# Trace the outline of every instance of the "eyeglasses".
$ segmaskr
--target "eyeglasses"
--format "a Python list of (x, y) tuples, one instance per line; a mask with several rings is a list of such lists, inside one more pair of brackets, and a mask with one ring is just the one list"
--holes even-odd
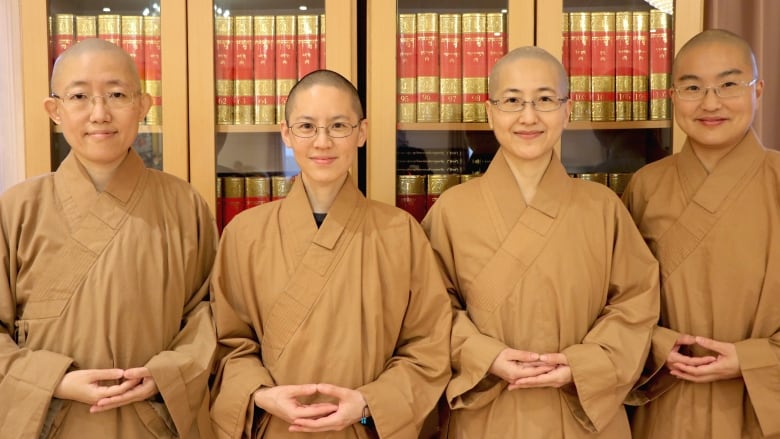
[(353, 125), (343, 122), (334, 122), (326, 126), (317, 126), (312, 123), (306, 122), (300, 122), (288, 126), (293, 135), (300, 138), (310, 138), (315, 137), (318, 133), (319, 129), (325, 129), (325, 133), (331, 138), (344, 138), (350, 136), (353, 132), (353, 130), (359, 126), (360, 123)]
[(60, 100), (65, 108), (71, 111), (76, 111), (80, 112), (89, 110), (95, 102), (95, 98), (102, 98), (104, 105), (111, 109), (121, 109), (129, 107), (133, 104), (135, 95), (139, 92), (127, 93), (120, 91), (113, 91), (102, 94), (93, 95), (91, 96), (84, 93), (70, 93), (62, 97), (54, 93), (50, 94), (50, 97)]
[(525, 101), (515, 97), (505, 97), (494, 100), (489, 100), (489, 102), (497, 107), (500, 111), (507, 112), (518, 112), (523, 110), (529, 102), (536, 111), (545, 112), (549, 112), (554, 111), (560, 108), (564, 102), (568, 101), (569, 97), (560, 98), (553, 96), (541, 96), (529, 101)]
[(693, 101), (703, 99), (709, 90), (713, 90), (716, 95), (721, 98), (730, 98), (744, 95), (748, 89), (756, 83), (758, 79), (754, 79), (748, 82), (744, 81), (728, 81), (716, 86), (706, 87), (702, 87), (697, 84), (687, 84), (683, 86), (674, 88), (675, 92), (680, 99)]

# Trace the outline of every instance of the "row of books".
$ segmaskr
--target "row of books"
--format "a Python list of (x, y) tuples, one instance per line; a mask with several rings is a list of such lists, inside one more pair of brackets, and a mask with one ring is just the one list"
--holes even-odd
[(506, 15), (500, 12), (458, 13), (432, 13), (398, 14), (397, 52), (397, 105), (398, 121), (402, 123), (429, 122), (487, 122), (484, 103), (487, 98), (487, 78), (491, 67), (507, 52), (506, 31)]
[(421, 222), (427, 212), (444, 191), (456, 185), (482, 175), (477, 173), (471, 174), (441, 174), (419, 175), (398, 175), (396, 185), (396, 206), (402, 208), (408, 212), (419, 221)]
[(299, 79), (312, 71), (325, 67), (325, 15), (272, 15), (215, 17), (215, 40), (216, 114), (217, 124), (274, 124), (283, 120), (286, 101), (290, 90)]
[(570, 174), (571, 177), (594, 182), (602, 184), (612, 189), (619, 197), (624, 191), (626, 186), (633, 175), (633, 173), (622, 173), (591, 172), (589, 173), (580, 173)]
[(661, 120), (670, 119), (669, 95), (671, 63), (673, 54), (671, 25), (672, 17), (656, 8), (649, 11), (595, 12), (565, 12), (563, 19), (563, 62), (570, 79), (570, 96), (573, 102), (571, 121), (606, 121)]
[(286, 197), (294, 181), (294, 176), (258, 174), (247, 175), (231, 174), (221, 174), (217, 176), (216, 187), (216, 217), (217, 225), (220, 232), (237, 214), (249, 208)]
[(162, 125), (161, 61), (160, 16), (154, 16), (106, 14), (96, 15), (77, 15), (66, 13), (49, 16), (50, 52), (52, 56), (52, 62), (63, 52), (75, 43), (90, 38), (99, 38), (109, 41), (122, 48), (133, 58), (141, 81), (142, 89), (152, 97), (152, 105), (145, 119), (147, 125)]

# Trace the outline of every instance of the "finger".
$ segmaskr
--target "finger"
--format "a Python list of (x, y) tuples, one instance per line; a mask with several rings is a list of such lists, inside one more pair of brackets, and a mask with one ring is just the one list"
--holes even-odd
[(696, 383), (706, 383), (714, 381), (713, 377), (711, 375), (703, 376), (699, 376), (688, 374), (684, 372), (678, 370), (674, 370), (669, 373), (680, 379)]
[(346, 398), (352, 390), (342, 387), (326, 383), (320, 383), (316, 385), (316, 390), (318, 393), (333, 397), (341, 400)]
[(120, 395), (126, 392), (140, 384), (142, 382), (139, 380), (126, 380), (119, 384), (110, 386), (102, 386), (97, 388), (96, 394), (96, 398), (101, 399), (115, 396)]
[(153, 396), (155, 388), (154, 380), (145, 380), (140, 384), (119, 395), (101, 399), (95, 405), (99, 407), (110, 406), (119, 406), (143, 400)]
[(517, 380), (517, 379), (533, 377), (548, 373), (557, 367), (551, 365), (545, 364), (546, 365), (535, 367), (524, 367), (512, 372), (512, 380)]
[(547, 353), (543, 354), (539, 357), (540, 361), (550, 364), (561, 365), (568, 365), (568, 361), (565, 355), (561, 353)]
[(505, 360), (520, 362), (530, 362), (539, 361), (539, 353), (512, 349), (508, 349), (503, 352)]
[(722, 355), (728, 354), (728, 347), (729, 343), (725, 343), (721, 342), (705, 337), (697, 336), (695, 339), (697, 344), (707, 349)]
[(676, 342), (677, 345), (689, 345), (696, 344), (696, 337), (692, 335), (686, 334), (680, 334)]
[(314, 395), (317, 391), (317, 384), (303, 384), (301, 385), (284, 385), (282, 391), (289, 397), (294, 397), (307, 396)]
[(293, 409), (290, 417), (294, 420), (297, 419), (319, 419), (330, 415), (338, 410), (338, 405), (330, 403), (316, 403), (318, 404), (305, 405), (297, 407)]
[(144, 367), (134, 368), (128, 369), (124, 371), (124, 378), (129, 379), (141, 379), (152, 376), (148, 368)]
[(290, 431), (303, 432), (316, 432), (329, 431), (342, 428), (346, 425), (346, 422), (338, 411), (327, 416), (317, 419), (295, 419), (290, 428)]
[(690, 365), (695, 366), (711, 363), (711, 362), (715, 361), (715, 357), (712, 356), (696, 357), (689, 356), (673, 352), (668, 357), (667, 362), (672, 363), (677, 363)]
[(90, 370), (86, 370), (84, 375), (90, 382), (94, 382), (106, 380), (106, 381), (117, 380), (123, 378), (124, 370), (120, 369), (92, 369)]

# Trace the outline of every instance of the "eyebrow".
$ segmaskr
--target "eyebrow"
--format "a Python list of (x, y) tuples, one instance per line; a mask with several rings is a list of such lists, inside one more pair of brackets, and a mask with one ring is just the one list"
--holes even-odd
[[(724, 71), (717, 74), (717, 78), (722, 78), (743, 73), (745, 72), (738, 68), (733, 68)], [(692, 80), (698, 80), (702, 79), (699, 76), (691, 74), (685, 74), (678, 78), (679, 81)]]

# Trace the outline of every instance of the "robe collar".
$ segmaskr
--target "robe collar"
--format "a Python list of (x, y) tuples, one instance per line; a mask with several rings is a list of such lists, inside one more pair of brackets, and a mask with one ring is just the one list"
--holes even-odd
[(697, 203), (711, 213), (716, 212), (736, 185), (748, 176), (746, 175), (764, 155), (765, 150), (756, 137), (755, 132), (751, 129), (741, 141), (727, 155), (720, 159), (715, 168), (709, 173), (695, 154), (690, 144), (690, 138), (686, 140), (677, 162), (677, 170), (686, 199)]

